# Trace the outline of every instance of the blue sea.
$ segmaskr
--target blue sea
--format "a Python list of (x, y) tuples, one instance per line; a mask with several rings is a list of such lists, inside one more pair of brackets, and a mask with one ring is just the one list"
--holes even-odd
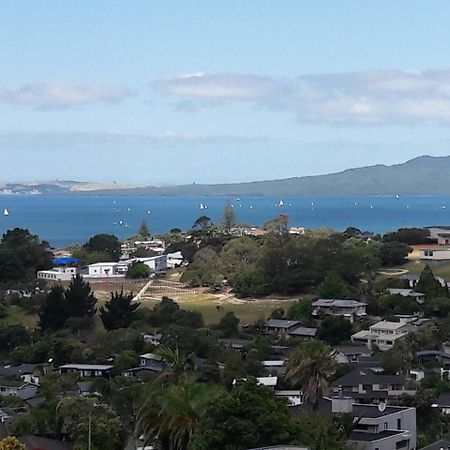
[[(238, 198), (218, 197), (174, 197), (104, 196), (46, 196), (6, 195), (0, 197), (0, 233), (15, 227), (24, 227), (48, 241), (55, 247), (62, 247), (74, 243), (82, 243), (95, 233), (111, 233), (123, 238), (136, 233), (142, 220), (146, 220), (152, 233), (166, 232), (175, 227), (185, 230), (190, 228), (197, 217), (207, 215), (215, 222), (220, 222), (227, 201), (232, 202), (238, 222), (259, 225), (281, 213), (289, 215), (291, 226), (320, 227), (330, 227), (336, 230), (343, 230), (349, 226), (380, 233), (404, 227), (436, 225), (450, 225), (450, 196), (381, 196), (327, 197), (244, 197)], [(10, 216), (2, 216), (5, 208), (9, 210)], [(206, 205), (207, 209), (200, 209), (200, 204)], [(281, 199), (284, 206), (278, 206)]]

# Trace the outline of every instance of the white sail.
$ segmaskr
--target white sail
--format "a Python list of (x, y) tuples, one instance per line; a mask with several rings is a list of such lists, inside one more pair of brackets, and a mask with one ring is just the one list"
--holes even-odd
[(8, 209), (5, 208), (3, 212), (4, 217), (5, 216), (9, 216), (10, 214), (8, 210)]

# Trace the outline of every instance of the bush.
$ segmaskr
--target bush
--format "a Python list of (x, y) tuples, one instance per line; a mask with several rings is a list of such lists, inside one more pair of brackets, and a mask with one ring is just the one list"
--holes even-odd
[(133, 279), (141, 279), (148, 278), (151, 272), (150, 268), (146, 265), (145, 264), (140, 262), (136, 262), (131, 265), (128, 269), (127, 273), (127, 277)]

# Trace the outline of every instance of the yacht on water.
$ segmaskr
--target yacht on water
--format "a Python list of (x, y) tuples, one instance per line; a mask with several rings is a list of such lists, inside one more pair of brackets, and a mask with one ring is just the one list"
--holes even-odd
[(5, 208), (3, 212), (4, 217), (5, 216), (9, 216), (10, 214), (8, 210), (8, 209)]

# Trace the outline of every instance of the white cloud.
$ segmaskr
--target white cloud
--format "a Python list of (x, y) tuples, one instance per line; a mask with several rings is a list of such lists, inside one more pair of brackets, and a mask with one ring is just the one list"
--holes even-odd
[(209, 102), (228, 102), (239, 101), (266, 107), (281, 108), (294, 112), (300, 121), (308, 122), (344, 124), (383, 124), (417, 122), (431, 122), (450, 123), (450, 70), (432, 71), (416, 71), (385, 70), (358, 72), (302, 75), (291, 79), (280, 79), (243, 74), (196, 74), (157, 80), (153, 85), (161, 92), (184, 101), (192, 101), (197, 107)]
[(76, 84), (49, 82), (44, 82), (40, 83), (34, 83), (25, 85), (17, 89), (0, 88), (0, 102), (16, 105), (23, 105), (35, 107), (37, 109), (67, 109), (73, 107), (98, 103), (116, 103), (131, 95), (131, 90), (125, 86), (121, 85), (92, 83), (88, 84)]

